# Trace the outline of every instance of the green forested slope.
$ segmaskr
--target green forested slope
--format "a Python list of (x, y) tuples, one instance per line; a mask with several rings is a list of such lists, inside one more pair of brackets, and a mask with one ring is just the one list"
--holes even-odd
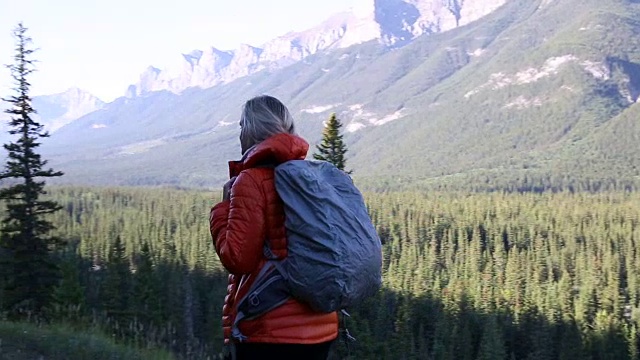
[[(68, 173), (61, 181), (74, 183), (142, 185), (217, 186), (227, 177), (226, 161), (239, 157), (237, 120), (242, 102), (251, 96), (267, 92), (279, 97), (292, 108), (302, 134), (314, 144), (320, 139), (322, 122), (334, 110), (346, 125), (361, 124), (367, 126), (346, 136), (355, 177), (363, 186), (399, 188), (426, 183), (451, 186), (458, 183), (467, 188), (480, 185), (473, 182), (480, 173), (493, 179), (509, 178), (503, 183), (527, 187), (522, 179), (543, 184), (546, 188), (589, 183), (594, 181), (634, 183), (638, 177), (638, 156), (634, 156), (639, 132), (632, 120), (640, 90), (640, 3), (628, 0), (606, 1), (580, 0), (535, 1), (511, 0), (495, 12), (475, 22), (449, 32), (423, 36), (402, 48), (387, 49), (373, 42), (315, 55), (284, 69), (263, 72), (207, 90), (192, 89), (179, 96), (164, 92), (131, 99), (123, 98), (61, 130), (43, 146), (55, 165)], [(563, 179), (549, 186), (548, 179)], [(450, 182), (451, 177), (466, 180)]]

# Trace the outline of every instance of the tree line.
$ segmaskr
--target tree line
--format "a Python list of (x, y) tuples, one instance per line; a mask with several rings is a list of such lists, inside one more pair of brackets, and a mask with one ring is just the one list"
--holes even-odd
[[(361, 307), (351, 309), (347, 326), (357, 340), (349, 350), (354, 359), (638, 359), (640, 308), (640, 244), (640, 199), (638, 193), (549, 194), (443, 193), (366, 193), (366, 198), (372, 218), (384, 243), (384, 289)], [(135, 345), (167, 347), (185, 358), (211, 358), (221, 350), (221, 310), (228, 275), (217, 260), (208, 231), (206, 215), (214, 200), (211, 193), (162, 189), (53, 188), (49, 197), (63, 206), (50, 220), (59, 226), (54, 235), (69, 239), (68, 251), (57, 255), (63, 270), (63, 280), (54, 293), (55, 305), (49, 312), (52, 321), (73, 321), (80, 326), (99, 326)], [(342, 343), (335, 351), (343, 357), (348, 352)]]

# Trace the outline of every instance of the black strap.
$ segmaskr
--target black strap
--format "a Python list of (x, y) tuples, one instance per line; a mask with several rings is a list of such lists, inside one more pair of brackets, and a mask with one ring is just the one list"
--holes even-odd
[(244, 319), (250, 320), (258, 317), (285, 303), (290, 297), (285, 277), (280, 272), (277, 266), (273, 262), (269, 262), (264, 266), (270, 268), (255, 279), (248, 294), (240, 300), (237, 306), (238, 312), (244, 314)]
[(351, 315), (344, 309), (342, 309), (339, 314), (340, 318), (340, 326), (339, 331), (342, 336), (342, 341), (344, 342), (347, 352), (347, 358), (351, 358), (351, 348), (350, 343), (357, 341), (350, 333), (347, 327), (346, 320)]

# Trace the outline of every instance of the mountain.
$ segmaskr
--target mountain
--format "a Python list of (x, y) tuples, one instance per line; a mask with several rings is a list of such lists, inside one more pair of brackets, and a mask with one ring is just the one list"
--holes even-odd
[(153, 66), (148, 67), (141, 75), (137, 84), (129, 86), (125, 96), (133, 97), (160, 90), (168, 90), (177, 94), (190, 87), (206, 88), (225, 83), (267, 69), (272, 70), (282, 68), (297, 62), (311, 55), (327, 50), (344, 48), (376, 39), (389, 46), (397, 46), (406, 44), (422, 34), (443, 32), (474, 21), (490, 13), (504, 4), (505, 0), (365, 0), (357, 10), (337, 14), (316, 27), (300, 32), (292, 32), (256, 47), (245, 44), (234, 50), (220, 50), (213, 47), (203, 50), (195, 50), (188, 54), (183, 54), (169, 67), (162, 70)]
[(85, 115), (103, 108), (105, 103), (95, 96), (87, 92), (77, 88), (71, 88), (64, 92), (56, 94), (39, 96), (33, 97), (33, 106), (38, 111), (37, 120), (43, 124), (47, 130), (52, 133), (64, 126)]
[[(43, 125), (52, 134), (64, 126), (85, 115), (103, 108), (105, 104), (102, 100), (87, 92), (77, 88), (70, 88), (64, 92), (56, 94), (48, 95), (34, 96), (32, 100), (32, 104), (37, 113), (32, 118)], [(9, 135), (6, 133), (8, 129), (6, 122), (9, 121), (10, 116), (4, 113), (0, 117), (2, 121), (0, 139), (4, 142), (9, 139)], [(2, 103), (2, 109), (6, 108), (7, 103)]]
[[(59, 130), (42, 149), (55, 165), (67, 173), (63, 181), (76, 183), (136, 185), (219, 186), (227, 176), (226, 161), (239, 157), (237, 121), (242, 103), (250, 96), (267, 93), (277, 96), (289, 106), (295, 116), (300, 133), (313, 144), (319, 141), (323, 123), (333, 111), (344, 121), (349, 152), (347, 166), (355, 170), (354, 179), (368, 189), (422, 187), (513, 188), (513, 184), (522, 189), (632, 187), (640, 183), (640, 159), (637, 155), (640, 82), (640, 3), (636, 0), (613, 0), (606, 3), (596, 0), (509, 0), (494, 11), (479, 19), (443, 32), (425, 33), (404, 44), (379, 38), (346, 47), (328, 49), (281, 68), (269, 68), (208, 88), (189, 87), (178, 93), (164, 90), (135, 97), (123, 97)], [(405, 14), (403, 2), (397, 2), (397, 15)]]

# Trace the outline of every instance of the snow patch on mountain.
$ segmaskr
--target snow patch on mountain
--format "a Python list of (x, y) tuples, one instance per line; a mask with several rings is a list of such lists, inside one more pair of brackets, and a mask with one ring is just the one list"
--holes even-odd
[(478, 57), (482, 55), (485, 51), (484, 49), (480, 48), (477, 49), (471, 52), (468, 52), (468, 54), (469, 56)]
[(366, 127), (366, 125), (360, 122), (353, 122), (349, 124), (348, 124), (345, 129), (347, 132), (352, 133), (357, 131), (365, 127)]
[(389, 114), (380, 118), (375, 118), (369, 119), (369, 122), (373, 125), (378, 126), (383, 125), (389, 122), (400, 119), (404, 116), (404, 109), (403, 109), (390, 114)]
[(363, 104), (353, 104), (348, 107), (348, 111), (346, 111), (340, 116), (343, 118), (350, 118), (351, 120), (345, 127), (345, 131), (352, 133), (362, 129), (368, 126), (380, 126), (399, 119), (405, 116), (406, 109), (401, 109), (393, 113), (384, 115), (379, 115), (369, 111), (365, 110)]
[(543, 78), (557, 74), (561, 66), (571, 61), (578, 60), (574, 55), (566, 55), (564, 56), (550, 58), (546, 60), (544, 65), (539, 69), (531, 68), (516, 74), (514, 78), (509, 79), (504, 77), (503, 80), (498, 82), (494, 88), (498, 88), (506, 86), (512, 83), (519, 84), (526, 84), (536, 82)]
[[(512, 85), (521, 85), (533, 83), (550, 76), (557, 75), (563, 66), (570, 63), (576, 63), (580, 60), (576, 56), (570, 54), (562, 56), (549, 58), (540, 68), (531, 68), (509, 75), (502, 72), (491, 74), (488, 81), (484, 84), (466, 93), (464, 98), (468, 98), (476, 94), (485, 89), (497, 90)], [(586, 60), (578, 63), (584, 70), (596, 78), (602, 80), (606, 80), (610, 78), (610, 71), (605, 63)]]
[(598, 79), (604, 80), (608, 80), (610, 77), (610, 71), (607, 65), (601, 62), (587, 61), (583, 61), (581, 64), (585, 70)]
[(351, 116), (355, 119), (359, 119), (367, 121), (373, 118), (377, 115), (373, 113), (365, 110), (364, 108), (364, 104), (354, 104), (348, 107), (351, 112)]
[(301, 110), (302, 113), (315, 114), (323, 113), (328, 111), (340, 105), (341, 104), (332, 104), (328, 105), (321, 105), (313, 106)]
[(543, 104), (543, 100), (537, 97), (530, 99), (527, 98), (523, 96), (519, 96), (514, 100), (508, 103), (503, 107), (504, 109), (515, 108), (520, 109), (520, 110), (536, 106), (540, 106)]

